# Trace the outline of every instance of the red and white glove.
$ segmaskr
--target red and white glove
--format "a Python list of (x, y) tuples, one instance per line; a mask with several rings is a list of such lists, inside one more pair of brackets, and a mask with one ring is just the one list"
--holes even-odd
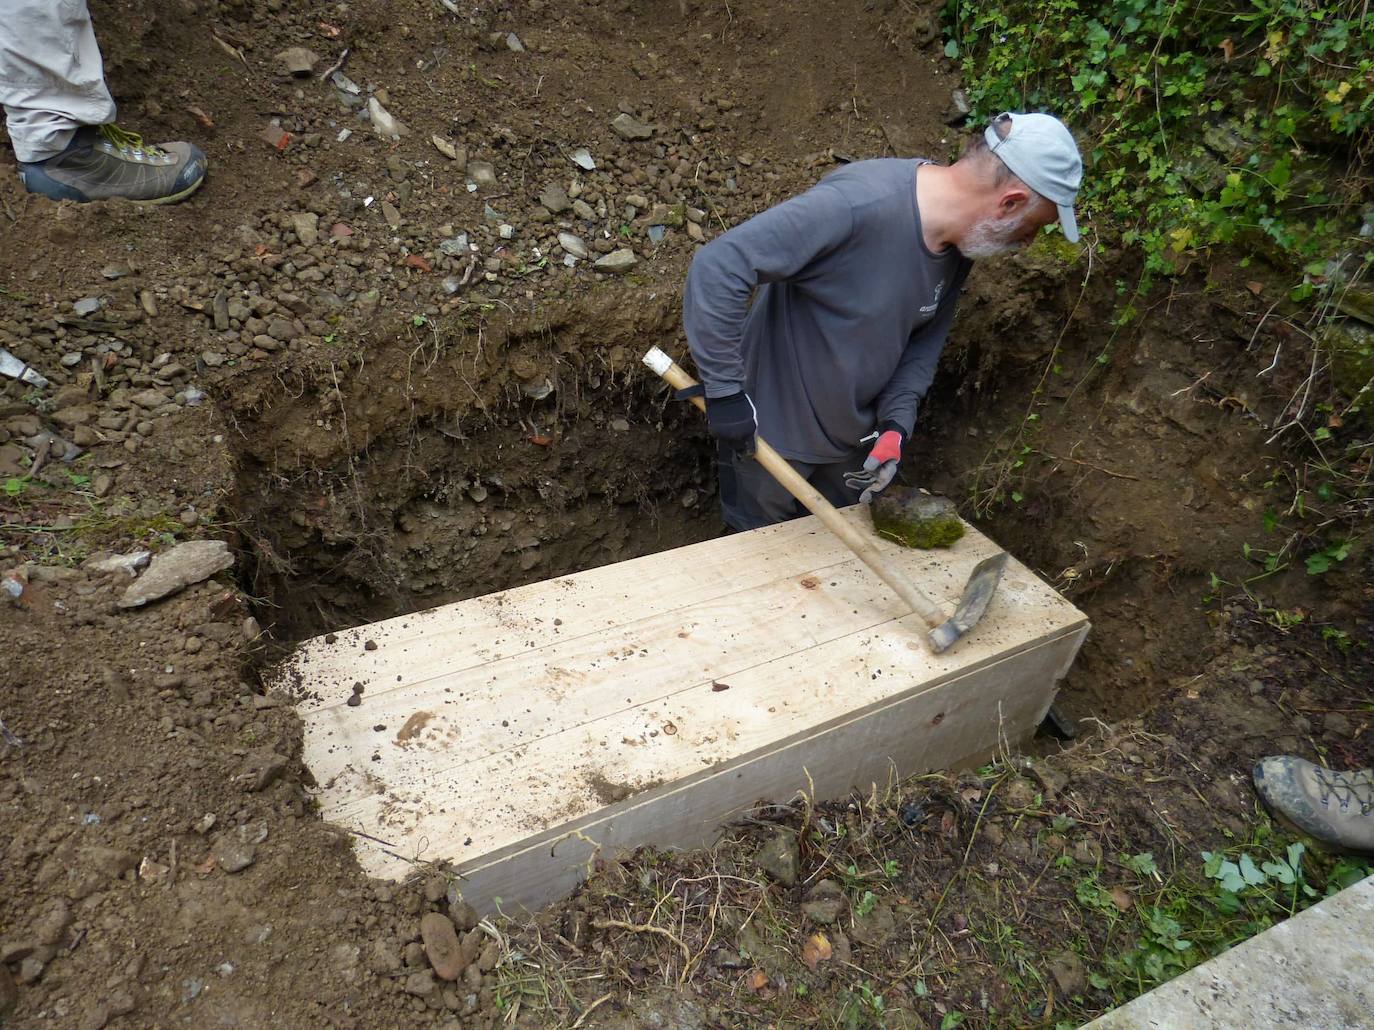
[(881, 433), (864, 463), (863, 469), (849, 474), (844, 478), (850, 489), (862, 490), (859, 503), (870, 504), (874, 496), (884, 490), (895, 477), (901, 457), (903, 442), (902, 434), (895, 430), (888, 430)]

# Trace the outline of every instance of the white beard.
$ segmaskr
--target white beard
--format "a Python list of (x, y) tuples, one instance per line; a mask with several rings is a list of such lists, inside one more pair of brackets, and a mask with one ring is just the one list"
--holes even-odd
[(971, 227), (956, 246), (965, 257), (973, 259), (985, 258), (1017, 251), (1025, 246), (1025, 242), (1014, 239), (1022, 233), (1026, 218), (1025, 213), (1011, 220), (990, 218), (979, 222)]

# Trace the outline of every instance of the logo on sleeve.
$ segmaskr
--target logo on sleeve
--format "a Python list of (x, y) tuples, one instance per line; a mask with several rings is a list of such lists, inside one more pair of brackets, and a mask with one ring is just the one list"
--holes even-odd
[(939, 306), (940, 301), (945, 284), (945, 280), (941, 280), (935, 287), (933, 302), (919, 308), (921, 314), (929, 314), (935, 312)]

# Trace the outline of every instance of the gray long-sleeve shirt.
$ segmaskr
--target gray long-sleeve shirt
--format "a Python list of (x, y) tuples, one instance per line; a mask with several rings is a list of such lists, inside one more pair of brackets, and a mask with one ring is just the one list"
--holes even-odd
[(721, 397), (745, 389), (756, 404), (760, 435), (786, 457), (805, 462), (830, 463), (853, 453), (863, 438), (882, 425), (896, 426), (909, 440), (919, 405), (930, 385), (953, 319), (957, 295), (971, 265), (953, 246), (938, 255), (924, 245), (915, 188), (920, 160), (880, 159), (852, 163), (830, 174), (813, 188), (744, 222), (697, 251), (689, 271), (684, 294), (684, 328), (708, 397)]

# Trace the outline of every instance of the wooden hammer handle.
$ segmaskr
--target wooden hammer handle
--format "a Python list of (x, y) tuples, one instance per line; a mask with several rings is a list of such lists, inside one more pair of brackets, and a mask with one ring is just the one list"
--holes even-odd
[[(761, 437), (756, 436), (754, 457), (787, 491), (811, 512), (885, 583), (917, 612), (932, 630), (946, 621), (945, 615), (919, 588), (897, 569), (890, 566), (870, 540), (863, 534)], [(674, 388), (685, 389), (696, 385), (695, 380), (656, 346), (642, 360)], [(691, 400), (700, 410), (705, 411), (705, 402), (701, 396)]]

